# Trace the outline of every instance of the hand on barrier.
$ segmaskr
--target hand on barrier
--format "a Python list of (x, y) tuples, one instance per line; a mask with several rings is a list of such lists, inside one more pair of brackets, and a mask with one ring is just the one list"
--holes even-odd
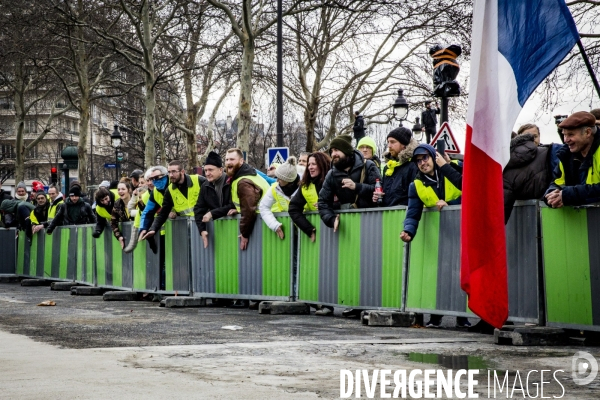
[(32, 228), (32, 233), (34, 233), (34, 234), (41, 230), (43, 227), (43, 225), (34, 225)]
[(177, 217), (177, 213), (172, 211), (172, 212), (169, 213), (169, 219), (175, 219)]
[(103, 231), (95, 231), (92, 233), (92, 237), (97, 239), (98, 238), (101, 236), (102, 232)]
[(240, 245), (240, 249), (244, 251), (245, 250), (246, 250), (248, 245), (249, 239), (244, 237), (241, 235), (238, 236), (241, 238)]
[(334, 225), (333, 229), (336, 233), (339, 228), (340, 221), (340, 217), (341, 216), (337, 215), (335, 221), (334, 220)]
[(211, 212), (207, 212), (202, 218), (202, 222), (206, 223), (210, 221), (212, 219), (212, 215)]
[(119, 242), (122, 250), (124, 249), (125, 245), (125, 240), (123, 236), (119, 237)]
[(407, 232), (403, 231), (402, 231), (400, 235), (400, 239), (404, 242), (409, 242), (413, 239), (412, 238)]
[(236, 215), (237, 214), (237, 210), (234, 208), (235, 209), (231, 209), (229, 210), (227, 215), (230, 216)]
[(133, 227), (129, 243), (125, 248), (124, 251), (125, 253), (129, 253), (133, 251), (136, 247), (137, 245), (139, 228), (137, 228)]
[(314, 206), (317, 211), (318, 209), (318, 203), (317, 202), (312, 205)]
[(145, 235), (147, 231), (146, 230), (142, 230), (139, 234), (138, 241), (141, 241), (145, 239)]
[(443, 200), (438, 200), (437, 204), (436, 202), (436, 206), (439, 212), (440, 211), (441, 211), (444, 206), (448, 206), (448, 204)]
[(277, 231), (275, 231), (278, 237), (283, 240), (285, 236), (281, 226), (280, 226), (275, 230)]
[(51, 235), (53, 231), (53, 228), (48, 228), (46, 231), (46, 233), (47, 235)]
[(352, 179), (346, 178), (342, 180), (342, 188), (346, 188), (351, 190), (355, 190), (356, 188), (356, 184)]
[(314, 228), (310, 236), (311, 243), (312, 242), (314, 243), (316, 239), (316, 231)]
[(154, 236), (155, 235), (155, 231), (142, 231), (142, 233), (140, 235), (140, 240), (143, 240), (148, 239)]
[(563, 207), (562, 196), (562, 191), (556, 189), (545, 196), (547, 200), (548, 205), (553, 208), (558, 208)]
[(202, 231), (201, 234), (202, 239), (204, 247), (205, 248), (209, 247), (208, 246), (208, 232), (206, 231)]

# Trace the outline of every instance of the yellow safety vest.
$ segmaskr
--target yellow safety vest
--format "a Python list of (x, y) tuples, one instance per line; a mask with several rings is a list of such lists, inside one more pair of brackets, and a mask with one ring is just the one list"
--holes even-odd
[(60, 204), (64, 203), (64, 199), (62, 199), (56, 204), (51, 204), (48, 211), (48, 221), (51, 221), (55, 217), (57, 210), (60, 205)]
[(315, 211), (318, 209), (314, 206), (318, 201), (318, 194), (316, 190), (316, 186), (312, 182), (307, 188), (302, 184), (301, 190), (302, 194), (305, 199), (307, 203), (304, 208), (305, 211)]
[[(414, 181), (417, 193), (419, 197), (426, 207), (434, 207), (439, 200), (439, 199), (433, 188), (430, 186), (425, 186), (420, 179), (415, 179)], [(445, 201), (448, 202), (456, 199), (460, 197), (462, 193), (459, 189), (454, 186), (446, 177), (444, 177), (445, 191)]]
[[(586, 180), (586, 184), (596, 184), (600, 183), (600, 148), (593, 154), (592, 160), (592, 164), (588, 169)], [(561, 176), (555, 179), (555, 184), (562, 186), (566, 185), (564, 168), (562, 162), (559, 162), (559, 167), (561, 172)]]
[[(104, 218), (110, 221), (111, 217), (111, 215), (104, 206), (100, 205), (101, 204), (96, 204), (96, 211), (99, 216)], [(110, 190), (114, 195), (114, 202), (116, 202), (119, 198), (119, 197), (117, 189), (110, 189)]]
[[(261, 177), (257, 175), (249, 175), (238, 178), (232, 182), (231, 186), (231, 190), (232, 200), (235, 206), (238, 213), (241, 212), (238, 193), (237, 188), (238, 182), (242, 179), (247, 179), (251, 181), (255, 186), (259, 187), (262, 191), (261, 196), (261, 200), (269, 189), (268, 183)], [(258, 208), (257, 209), (256, 213), (259, 213)]]
[(277, 191), (276, 188), (279, 185), (278, 182), (274, 182), (271, 186), (272, 195), (275, 201), (271, 208), (271, 212), (286, 212), (289, 210), (289, 206), (290, 200), (288, 199)]
[(32, 210), (30, 214), (30, 220), (32, 225), (39, 225), (39, 223), (34, 213), (34, 210)]
[(182, 194), (180, 190), (176, 188), (174, 184), (171, 184), (168, 189), (170, 191), (173, 202), (173, 208), (179, 215), (184, 216), (194, 216), (194, 207), (196, 203), (200, 193), (200, 183), (198, 175), (191, 175), (192, 186), (188, 188), (188, 193), (187, 198)]

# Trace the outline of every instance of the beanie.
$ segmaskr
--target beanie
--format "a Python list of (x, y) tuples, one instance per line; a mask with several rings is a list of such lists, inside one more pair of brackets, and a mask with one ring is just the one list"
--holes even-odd
[(331, 149), (337, 149), (343, 153), (347, 156), (351, 156), (353, 152), (352, 141), (352, 137), (348, 135), (339, 135), (333, 139), (330, 143), (328, 152), (331, 153)]
[(104, 187), (108, 188), (110, 185), (110, 184), (108, 180), (106, 180), (102, 181), (99, 185), (99, 187)]
[(210, 151), (208, 155), (205, 162), (205, 165), (212, 165), (218, 168), (222, 168), (223, 166), (222, 160), (220, 155), (214, 151)]
[(356, 147), (358, 150), (362, 146), (367, 146), (371, 148), (374, 156), (377, 153), (376, 149), (376, 145), (375, 140), (369, 137), (363, 137), (358, 143)]
[(387, 135), (386, 139), (391, 137), (398, 141), (405, 146), (408, 145), (412, 137), (412, 133), (411, 132), (408, 128), (404, 127), (399, 127), (394, 129)]
[(275, 171), (275, 176), (283, 181), (290, 183), (295, 181), (298, 176), (298, 173), (296, 167), (296, 159), (294, 156), (290, 156), (285, 163), (281, 164)]
[(81, 197), (81, 188), (77, 185), (76, 185), (72, 187), (71, 188), (69, 192), (70, 197), (72, 195), (76, 196)]
[(22, 181), (18, 183), (16, 187), (18, 190), (18, 188), (22, 188), (26, 190), (27, 188), (25, 182)]

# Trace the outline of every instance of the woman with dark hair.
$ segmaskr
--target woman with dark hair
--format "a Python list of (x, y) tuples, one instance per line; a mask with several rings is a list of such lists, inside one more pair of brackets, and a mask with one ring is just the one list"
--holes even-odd
[(314, 242), (316, 229), (306, 218), (303, 214), (304, 211), (317, 211), (318, 194), (323, 184), (326, 175), (330, 168), (331, 159), (329, 155), (323, 152), (316, 152), (309, 155), (308, 160), (308, 165), (300, 183), (300, 190), (292, 198), (289, 207), (289, 214), (293, 222)]
[(110, 223), (112, 211), (114, 206), (115, 201), (118, 197), (118, 193), (116, 189), (112, 189), (110, 190), (104, 187), (100, 187), (95, 195), (96, 206), (95, 209), (97, 220), (96, 226), (92, 235), (95, 238), (99, 238), (107, 224)]
[(132, 188), (129, 178), (122, 178), (117, 187), (117, 191), (120, 198), (115, 202), (112, 210), (110, 223), (115, 237), (120, 242), (121, 249), (125, 249), (125, 239), (122, 234), (119, 227), (119, 222), (127, 222), (133, 220), (128, 210), (127, 205), (131, 198)]

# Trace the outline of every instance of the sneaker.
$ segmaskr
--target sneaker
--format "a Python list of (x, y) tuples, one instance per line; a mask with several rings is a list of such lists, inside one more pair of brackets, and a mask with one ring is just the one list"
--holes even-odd
[(458, 328), (467, 328), (471, 327), (471, 324), (466, 317), (457, 317), (456, 320), (456, 325), (454, 325)]
[(334, 314), (333, 310), (329, 308), (322, 307), (321, 309), (315, 311), (315, 315), (320, 316), (333, 316)]
[(440, 323), (436, 323), (429, 321), (428, 323), (427, 321), (426, 327), (429, 328), (440, 328)]
[(429, 328), (440, 328), (440, 327), (442, 320), (442, 316), (438, 315), (433, 315), (432, 313), (430, 320), (426, 323), (426, 327)]

